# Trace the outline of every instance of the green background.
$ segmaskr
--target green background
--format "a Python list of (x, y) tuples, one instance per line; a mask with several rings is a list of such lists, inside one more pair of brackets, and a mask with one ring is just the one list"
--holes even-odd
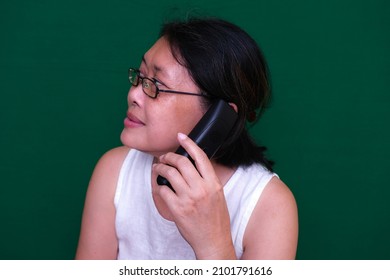
[(256, 139), (269, 148), (268, 154), (276, 163), (276, 171), (294, 192), (299, 206), (300, 228), (298, 259), (390, 259), (390, 185), (388, 181), (390, 150), (390, 83), (390, 6), (387, 0), (252, 1), (248, 0), (233, 1), (211, 0), (196, 1), (68, 0), (2, 0), (0, 7), (0, 259), (72, 259), (76, 248), (85, 193), (91, 173), (98, 158), (107, 150), (118, 145), (126, 109), (127, 81), (127, 67), (138, 65), (142, 55), (156, 39), (161, 22), (169, 18), (191, 14), (215, 15), (231, 21), (242, 27), (256, 39), (266, 55), (272, 75), (274, 97), (269, 109), (258, 124), (250, 130)]

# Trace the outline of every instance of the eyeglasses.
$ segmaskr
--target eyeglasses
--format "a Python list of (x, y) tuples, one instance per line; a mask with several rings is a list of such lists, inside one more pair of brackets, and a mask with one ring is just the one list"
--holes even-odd
[(140, 72), (138, 69), (130, 68), (128, 70), (128, 75), (130, 83), (134, 86), (138, 86), (141, 80), (141, 82), (142, 88), (144, 93), (148, 96), (154, 99), (157, 98), (158, 94), (161, 92), (189, 95), (208, 97), (210, 97), (210, 96), (204, 93), (192, 93), (179, 91), (169, 90), (165, 90), (159, 89), (157, 85), (158, 81), (157, 80), (146, 77), (142, 77), (140, 76)]

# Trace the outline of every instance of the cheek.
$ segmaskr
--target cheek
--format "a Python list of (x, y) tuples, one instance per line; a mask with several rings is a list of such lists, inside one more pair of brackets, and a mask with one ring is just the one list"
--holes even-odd
[(169, 114), (155, 114), (149, 118), (150, 122), (148, 123), (149, 129), (148, 128), (149, 136), (156, 140), (158, 139), (158, 141), (164, 141), (166, 137), (167, 138), (172, 138), (172, 134), (174, 134), (176, 130), (176, 122), (174, 116), (173, 116)]
[(181, 132), (187, 134), (190, 132), (199, 120), (202, 117), (203, 113), (198, 102), (194, 102), (196, 100), (191, 100), (192, 102), (188, 102), (172, 103), (168, 106), (164, 106), (164, 108), (170, 108), (169, 111), (160, 111), (153, 114), (153, 112), (148, 116), (153, 119), (153, 129), (156, 133), (155, 137), (159, 137), (159, 139), (164, 140), (161, 138), (169, 138), (166, 140), (172, 141), (173, 138), (176, 144), (177, 142), (176, 138), (178, 132)]
[(122, 143), (127, 146), (147, 152), (157, 156), (170, 151), (175, 151), (179, 145), (177, 139), (177, 133), (180, 132), (187, 134), (190, 132), (202, 116), (203, 112), (198, 101), (192, 97), (192, 99), (188, 98), (177, 99), (171, 95), (169, 99), (161, 96), (160, 102), (145, 104), (143, 111), (143, 119), (147, 125), (138, 129), (124, 129), (121, 136)]

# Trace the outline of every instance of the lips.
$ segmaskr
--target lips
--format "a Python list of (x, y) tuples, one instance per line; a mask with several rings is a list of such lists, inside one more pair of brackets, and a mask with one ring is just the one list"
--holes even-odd
[(124, 125), (127, 127), (131, 128), (143, 126), (146, 125), (143, 122), (134, 115), (128, 112), (127, 115), (127, 116), (124, 121)]

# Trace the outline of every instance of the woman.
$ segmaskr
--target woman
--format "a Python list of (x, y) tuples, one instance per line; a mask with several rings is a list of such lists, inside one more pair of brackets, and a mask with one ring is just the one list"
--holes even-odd
[[(128, 109), (121, 137), (124, 146), (109, 151), (99, 161), (92, 176), (87, 194), (78, 249), (76, 255), (78, 259), (294, 259), (296, 254), (298, 230), (297, 211), (295, 200), (289, 189), (272, 171), (272, 166), (262, 153), (264, 149), (255, 145), (246, 131), (246, 121), (253, 122), (261, 113), (269, 97), (269, 85), (265, 61), (256, 43), (246, 32), (231, 23), (217, 19), (192, 19), (187, 21), (166, 24), (162, 29), (160, 38), (144, 55), (139, 69), (129, 69), (129, 78), (132, 85), (128, 94)], [(187, 136), (215, 99), (223, 99), (238, 113), (238, 120), (228, 138), (212, 160)], [(187, 158), (173, 153), (180, 145), (184, 148), (195, 162), (195, 166)], [(158, 185), (156, 179), (158, 175), (165, 177), (171, 184), (174, 191), (164, 185)]]

